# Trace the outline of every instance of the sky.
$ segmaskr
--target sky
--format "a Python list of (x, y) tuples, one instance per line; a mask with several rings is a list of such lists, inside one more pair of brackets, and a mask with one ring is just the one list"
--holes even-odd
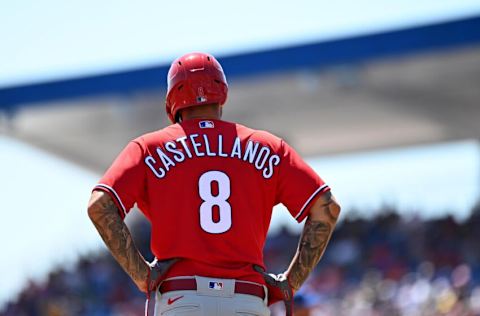
[(214, 0), (206, 2), (187, 0), (181, 2), (171, 1), (142, 0), (138, 1), (112, 0), (99, 1), (93, 0), (73, 1), (51, 0), (0, 0), (0, 88), (29, 83), (88, 75), (168, 63), (176, 57), (189, 51), (206, 51), (218, 56), (324, 40), (427, 24), (480, 14), (480, 0), (407, 0), (397, 1), (375, 0), (338, 0), (334, 1), (318, 0), (299, 0), (295, 1), (261, 0), (226, 1)]
[[(25, 284), (27, 279), (44, 280), (48, 272), (61, 265), (67, 267), (81, 255), (106, 249), (87, 215), (86, 209), (91, 189), (101, 176), (63, 160), (53, 155), (0, 134), (0, 184), (1, 216), (0, 239), (2, 243), (2, 253), (0, 257), (0, 308), (5, 301), (15, 296)], [(353, 209), (362, 209), (361, 217), (372, 217), (383, 205), (393, 205), (402, 210), (402, 214), (408, 217), (434, 218), (452, 213), (458, 220), (465, 219), (480, 196), (480, 144), (476, 141), (467, 140), (462, 142), (333, 156), (318, 158), (308, 158), (307, 161), (329, 185), (343, 207), (342, 219), (354, 215)], [(283, 207), (279, 206), (274, 211), (271, 226), (271, 233), (276, 233), (283, 224), (297, 233), (302, 229)]]

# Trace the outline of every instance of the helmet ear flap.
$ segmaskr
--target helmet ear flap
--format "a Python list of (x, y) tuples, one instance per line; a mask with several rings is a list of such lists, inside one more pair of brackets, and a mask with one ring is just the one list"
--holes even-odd
[(177, 111), (174, 118), (175, 122), (176, 123), (182, 122), (181, 121), (181, 116), (180, 111)]

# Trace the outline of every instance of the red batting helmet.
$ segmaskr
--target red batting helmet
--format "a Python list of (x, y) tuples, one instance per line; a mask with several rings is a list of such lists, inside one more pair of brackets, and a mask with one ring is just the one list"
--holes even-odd
[(197, 105), (212, 104), (218, 104), (223, 105), (227, 99), (228, 86), (224, 72), (220, 64), (212, 55), (204, 53), (189, 53), (175, 60), (170, 67), (168, 74), (168, 84), (166, 100), (166, 111), (170, 120), (174, 123), (178, 120), (177, 114), (179, 110)]

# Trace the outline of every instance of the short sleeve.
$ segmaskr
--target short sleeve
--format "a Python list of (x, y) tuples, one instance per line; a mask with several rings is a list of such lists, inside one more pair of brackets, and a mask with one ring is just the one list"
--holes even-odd
[(141, 197), (144, 189), (145, 175), (145, 171), (143, 161), (143, 150), (140, 144), (136, 141), (131, 141), (122, 151), (95, 187), (94, 190), (102, 190), (109, 194), (112, 198), (121, 212), (123, 219), (133, 206)]
[(325, 183), (315, 171), (300, 157), (297, 152), (282, 140), (282, 149), (279, 173), (278, 201), (285, 205), (293, 217), (299, 222), (303, 221), (308, 215), (311, 205), (315, 198), (330, 190), (329, 186)]

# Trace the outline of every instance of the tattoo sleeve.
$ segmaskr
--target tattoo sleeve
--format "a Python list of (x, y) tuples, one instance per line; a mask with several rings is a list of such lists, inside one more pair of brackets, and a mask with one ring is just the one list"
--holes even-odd
[(146, 291), (149, 267), (147, 263), (136, 247), (129, 230), (120, 216), (118, 208), (110, 197), (106, 193), (94, 191), (91, 199), (95, 201), (89, 205), (89, 215), (92, 221), (106, 245), (115, 259), (128, 274), (142, 291)]
[(306, 221), (299, 243), (297, 251), (293, 259), (287, 272), (289, 282), (294, 290), (298, 290), (305, 281), (313, 269), (318, 263), (324, 252), (328, 243), (337, 220), (339, 214), (340, 208), (332, 196), (330, 192), (326, 192), (315, 204), (312, 208), (316, 208), (311, 213), (315, 211), (320, 216), (309, 216)]

